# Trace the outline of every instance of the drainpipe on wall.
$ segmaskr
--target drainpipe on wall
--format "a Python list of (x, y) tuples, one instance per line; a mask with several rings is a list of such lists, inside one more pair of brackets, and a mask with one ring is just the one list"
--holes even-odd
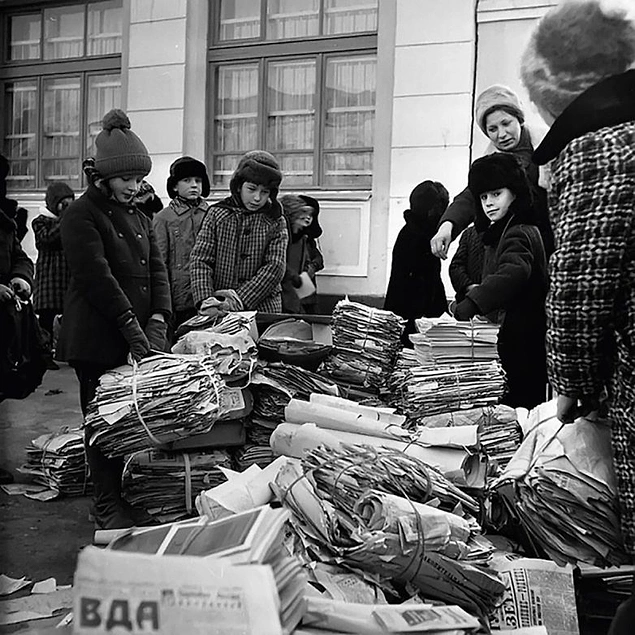
[(478, 13), (480, 0), (475, 0), (474, 7), (474, 51), (472, 79), (470, 125), (469, 152), (470, 166), (473, 160), (474, 131), (475, 125), (474, 117), (476, 97), (477, 76), (478, 56)]

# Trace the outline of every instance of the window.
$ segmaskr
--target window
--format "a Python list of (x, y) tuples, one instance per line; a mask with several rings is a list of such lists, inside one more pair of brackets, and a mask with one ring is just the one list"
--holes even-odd
[(8, 187), (12, 189), (30, 189), (45, 188), (51, 181), (64, 180), (73, 188), (81, 187), (81, 161), (94, 152), (94, 138), (99, 131), (101, 118), (111, 108), (121, 105), (122, 0), (109, 0), (35, 9), (2, 16), (7, 40), (0, 76), (3, 97), (2, 126), (3, 154), (10, 160)]
[(373, 138), (375, 113), (377, 0), (219, 0), (212, 18), (213, 43), (210, 49), (210, 105), (213, 123), (209, 141), (214, 187), (226, 187), (240, 156), (250, 149), (265, 148), (276, 156), (285, 175), (284, 186), (303, 188), (370, 188), (372, 183)]

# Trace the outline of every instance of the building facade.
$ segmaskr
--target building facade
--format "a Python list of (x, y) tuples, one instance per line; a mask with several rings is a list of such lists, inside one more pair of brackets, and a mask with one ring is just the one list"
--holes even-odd
[[(557, 0), (110, 0), (75, 2), (0, 0), (3, 60), (0, 69), (2, 153), (10, 159), (9, 195), (36, 214), (48, 183), (63, 179), (79, 192), (83, 186), (80, 162), (91, 153), (102, 115), (112, 107), (123, 107), (152, 155), (153, 170), (148, 179), (164, 199), (169, 163), (186, 153), (207, 163), (213, 186), (211, 198), (221, 198), (238, 157), (247, 150), (264, 147), (278, 157), (284, 173), (283, 190), (310, 194), (320, 200), (325, 268), (319, 275), (319, 293), (329, 296), (347, 295), (378, 303), (386, 288), (392, 249), (412, 187), (426, 178), (443, 182), (453, 196), (465, 186), (470, 160), (487, 145), (472, 119), (474, 95), (491, 83), (504, 83), (522, 93), (518, 70), (520, 55), (534, 23)], [(32, 234), (24, 242), (33, 255)]]

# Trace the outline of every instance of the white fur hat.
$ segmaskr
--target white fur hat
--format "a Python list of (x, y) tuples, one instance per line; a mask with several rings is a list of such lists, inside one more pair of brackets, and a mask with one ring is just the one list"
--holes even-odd
[(546, 13), (533, 32), (521, 62), (521, 76), (531, 100), (554, 117), (558, 117), (573, 100), (586, 90), (605, 78), (625, 72), (635, 66), (635, 0), (566, 0)]

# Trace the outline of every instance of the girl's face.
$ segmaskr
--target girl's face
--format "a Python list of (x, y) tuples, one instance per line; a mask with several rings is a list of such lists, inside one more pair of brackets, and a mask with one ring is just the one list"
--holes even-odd
[(520, 122), (517, 118), (505, 111), (499, 109), (488, 114), (485, 120), (485, 129), (488, 137), (493, 143), (498, 150), (505, 151), (513, 150), (518, 144), (520, 140), (522, 128)]
[(511, 203), (515, 200), (516, 196), (512, 193), (510, 189), (505, 187), (490, 191), (485, 192), (480, 195), (480, 199), (483, 210), (491, 223), (493, 223), (503, 218), (507, 215)]
[(293, 233), (296, 234), (305, 229), (311, 224), (312, 218), (312, 212), (308, 211), (303, 211), (292, 218), (291, 223), (291, 228)]
[(202, 178), (195, 176), (189, 176), (191, 177), (186, 177), (178, 181), (175, 186), (175, 190), (177, 195), (187, 200), (195, 200), (201, 197), (202, 191)]
[(250, 182), (245, 180), (240, 189), (240, 194), (243, 205), (250, 211), (257, 211), (268, 203), (270, 196), (270, 190), (268, 187)]
[(121, 203), (126, 204), (130, 203), (137, 193), (144, 176), (131, 176), (113, 177), (108, 182), (111, 192), (111, 198)]

